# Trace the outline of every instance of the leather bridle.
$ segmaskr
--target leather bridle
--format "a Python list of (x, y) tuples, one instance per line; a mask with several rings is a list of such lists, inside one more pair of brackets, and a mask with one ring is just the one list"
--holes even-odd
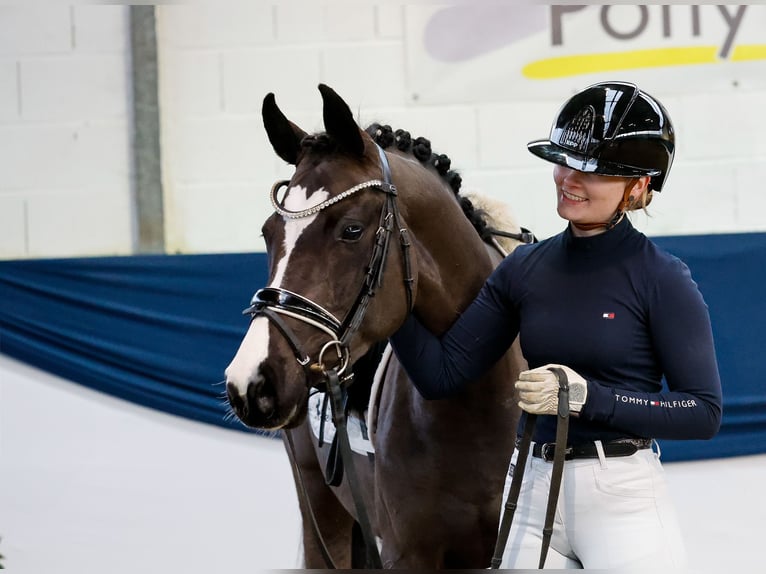
[[(335, 368), (338, 375), (342, 375), (347, 370), (350, 354), (350, 341), (361, 325), (372, 297), (381, 286), (392, 235), (397, 229), (401, 248), (408, 313), (413, 308), (413, 282), (409, 250), (411, 246), (408, 231), (402, 225), (397, 202), (397, 188), (391, 181), (390, 167), (384, 151), (378, 146), (382, 172), (382, 180), (372, 180), (361, 183), (313, 207), (300, 211), (291, 211), (281, 206), (277, 198), (278, 190), (290, 182), (278, 181), (271, 190), (271, 201), (277, 213), (288, 219), (309, 217), (361, 190), (370, 189), (384, 193), (387, 198), (382, 207), (375, 240), (363, 283), (351, 307), (342, 321), (320, 305), (301, 295), (279, 287), (269, 287), (258, 290), (253, 297), (250, 306), (242, 312), (252, 317), (265, 316), (282, 334), (290, 346), (297, 361), (306, 372), (321, 372), (325, 370), (324, 354), (333, 347), (337, 355), (338, 363)], [(331, 338), (322, 348), (313, 364), (292, 329), (281, 319), (280, 315), (290, 317), (312, 326), (326, 333)], [(307, 385), (311, 386), (313, 378), (307, 376)]]

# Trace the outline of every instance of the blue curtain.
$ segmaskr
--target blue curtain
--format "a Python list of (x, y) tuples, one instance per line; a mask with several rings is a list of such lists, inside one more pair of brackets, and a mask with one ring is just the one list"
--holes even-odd
[(236, 351), (249, 322), (241, 313), (255, 289), (267, 283), (265, 254), (231, 255), (147, 256), (9, 261), (0, 262), (0, 352), (93, 389), (166, 412), (217, 425), (246, 430), (242, 424), (225, 415), (223, 372)]
[[(265, 254), (222, 254), (0, 261), (0, 352), (93, 389), (169, 413), (220, 426), (246, 431), (240, 422), (227, 417), (222, 372), (235, 353), (247, 327), (248, 319), (240, 314), (254, 291), (267, 283)], [(663, 460), (670, 461), (766, 453), (766, 391), (758, 361), (766, 346), (766, 307), (760, 303), (766, 278), (766, 234), (733, 234), (727, 235), (654, 238), (657, 243), (687, 262), (710, 308), (724, 390), (724, 415), (721, 433), (712, 441), (662, 441)]]
[(763, 303), (764, 286), (766, 282), (766, 233), (754, 233), (652, 238), (655, 242), (687, 263), (709, 307), (723, 389), (724, 402), (722, 427), (718, 435), (711, 441), (661, 441), (663, 460), (686, 460), (766, 453), (766, 386), (761, 372), (760, 359), (766, 350), (766, 307)]

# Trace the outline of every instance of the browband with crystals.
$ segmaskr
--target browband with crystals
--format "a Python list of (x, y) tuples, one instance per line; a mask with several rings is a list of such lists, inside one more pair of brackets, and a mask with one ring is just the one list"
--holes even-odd
[(297, 219), (310, 216), (346, 198), (363, 189), (372, 187), (376, 187), (387, 193), (396, 194), (396, 188), (391, 184), (378, 180), (371, 180), (358, 184), (347, 190), (312, 207), (299, 211), (294, 211), (288, 210), (281, 206), (277, 200), (277, 194), (280, 188), (288, 184), (290, 180), (281, 180), (276, 182), (272, 188), (270, 195), (271, 203), (277, 213), (286, 218), (293, 219)]

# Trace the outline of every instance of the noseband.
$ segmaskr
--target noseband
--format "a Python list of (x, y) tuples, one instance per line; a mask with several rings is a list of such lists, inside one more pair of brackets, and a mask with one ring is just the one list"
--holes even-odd
[[(253, 297), (250, 306), (242, 312), (252, 317), (265, 316), (276, 327), (289, 343), (297, 361), (308, 374), (312, 370), (321, 373), (325, 372), (324, 354), (333, 347), (337, 353), (338, 365), (333, 367), (338, 377), (346, 371), (350, 357), (350, 341), (362, 322), (371, 299), (381, 286), (391, 238), (394, 230), (398, 229), (404, 269), (404, 281), (407, 299), (407, 308), (410, 312), (413, 304), (412, 277), (409, 250), (411, 244), (407, 230), (401, 226), (400, 216), (396, 200), (398, 191), (391, 181), (390, 167), (384, 151), (378, 146), (383, 179), (363, 182), (310, 208), (300, 211), (286, 210), (277, 199), (277, 192), (289, 181), (278, 181), (272, 189), (270, 197), (272, 205), (278, 214), (289, 219), (297, 219), (311, 216), (359, 191), (369, 188), (383, 193), (387, 196), (382, 208), (374, 245), (363, 283), (351, 308), (342, 321), (318, 304), (301, 295), (280, 287), (269, 287), (258, 290)], [(279, 315), (291, 317), (325, 332), (331, 339), (322, 347), (314, 364), (310, 365), (311, 359), (292, 330)], [(307, 376), (307, 384), (311, 385), (312, 378)]]

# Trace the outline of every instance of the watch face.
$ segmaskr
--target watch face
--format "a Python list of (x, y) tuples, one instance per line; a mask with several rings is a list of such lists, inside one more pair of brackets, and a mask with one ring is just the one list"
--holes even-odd
[(584, 403), (585, 399), (585, 395), (586, 389), (585, 385), (579, 384), (570, 384), (569, 395), (570, 402), (577, 403)]

